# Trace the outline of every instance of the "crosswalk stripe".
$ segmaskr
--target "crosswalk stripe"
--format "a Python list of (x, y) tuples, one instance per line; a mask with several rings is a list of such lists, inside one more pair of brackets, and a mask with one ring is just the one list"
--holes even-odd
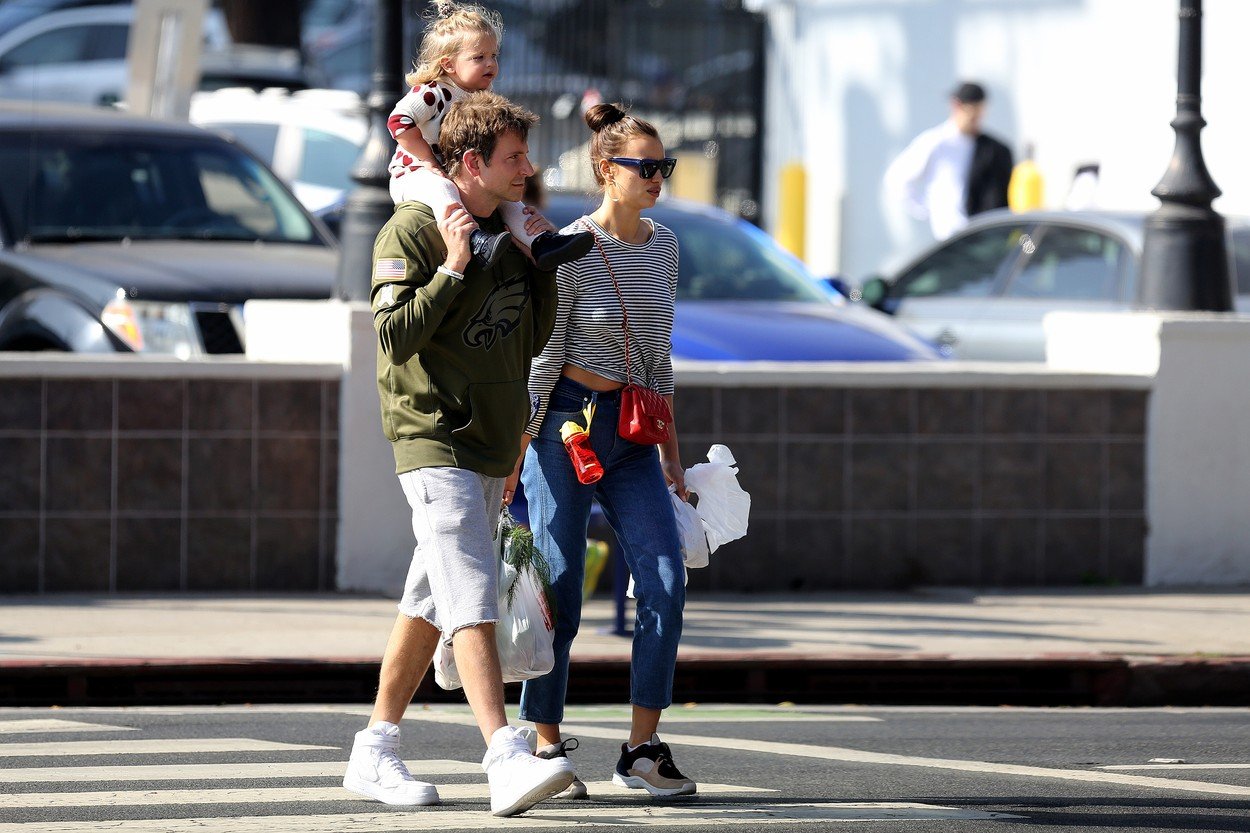
[[(68, 793), (22, 793), (14, 795), (0, 795), (0, 810), (43, 808), (172, 806), (256, 803), (268, 804), (367, 801), (338, 786), (300, 788), (274, 788), (107, 791)], [(489, 791), (485, 781), (475, 783), (437, 785), (441, 800), (489, 799)], [(699, 784), (700, 795), (708, 796), (774, 792), (776, 791), (731, 785)], [(587, 783), (588, 790), (595, 796), (630, 795), (628, 791), (607, 781)]]
[(327, 750), (335, 747), (263, 741), (241, 738), (189, 738), (182, 739), (126, 740), (23, 743), (0, 745), (0, 758), (9, 757), (107, 755), (202, 753), (278, 751)]
[[(764, 754), (774, 754), (834, 761), (931, 768), (937, 769), (1121, 785), (1140, 788), (1223, 795), (1250, 796), (1250, 786), (1233, 785), (1125, 774), (1110, 771), (1064, 769), (969, 760), (945, 759), (872, 752), (840, 747), (746, 739), (666, 733), (662, 736), (668, 743)], [(472, 715), (458, 713), (416, 712), (404, 719), (475, 726)], [(619, 730), (589, 725), (562, 725), (562, 731), (568, 735), (607, 739), (619, 738)]]
[[(114, 781), (229, 780), (246, 780), (262, 778), (343, 777), (347, 762), (346, 757), (339, 760), (307, 762), (303, 761), (279, 762), (125, 766), (48, 767), (26, 768), (0, 768), (0, 783), (96, 783)], [(423, 779), (427, 776), (454, 774), (482, 774), (480, 763), (445, 760), (416, 760), (405, 762), (414, 776)]]
[[(712, 714), (682, 714), (671, 721), (684, 724), (703, 723), (731, 723), (735, 724), (756, 723), (776, 723), (780, 718), (760, 715), (734, 716)], [(881, 718), (849, 715), (803, 715), (784, 718), (786, 723), (871, 723), (882, 722)], [(612, 715), (602, 716), (591, 714), (571, 716), (566, 713), (566, 719), (586, 720), (601, 723), (630, 724), (634, 718), (630, 715)]]
[[(816, 722), (823, 723), (873, 723), (884, 722), (884, 718), (859, 714), (796, 712), (768, 706), (750, 707), (725, 707), (709, 705), (681, 709), (674, 707), (672, 714), (665, 717), (668, 721), (685, 723), (767, 723), (782, 720), (788, 723)], [(568, 706), (565, 711), (565, 721), (628, 723), (633, 719), (629, 706)], [(371, 707), (366, 706), (331, 709), (325, 706), (321, 709), (363, 717), (371, 715)], [(509, 719), (515, 723), (520, 722), (515, 705), (506, 708)], [(426, 710), (442, 714), (447, 710), (430, 710)]]
[[(603, 803), (592, 800), (572, 806), (543, 804), (533, 814), (500, 819), (486, 814), (483, 809), (463, 810), (409, 810), (388, 813), (132, 820), (110, 824), (129, 833), (387, 833), (419, 829), (423, 831), (491, 828), (528, 829), (564, 828), (595, 821), (595, 810), (603, 811), (605, 823), (624, 829), (629, 826), (650, 827), (749, 825), (865, 821), (968, 820), (1018, 819), (1022, 816), (923, 804), (895, 802), (867, 803), (816, 803), (772, 804), (749, 807), (701, 802), (657, 804), (649, 800)], [(0, 833), (99, 833), (100, 821), (0, 823)]]
[(1211, 763), (1209, 764), (1155, 764), (1133, 765), (1106, 765), (1098, 767), (1098, 769), (1111, 770), (1196, 770), (1223, 769), (1250, 769), (1250, 763)]
[[(776, 753), (839, 761), (908, 766), (1085, 782), (1118, 784), (1131, 787), (1226, 795), (1250, 796), (1250, 787), (1101, 772), (964, 760), (943, 759), (870, 752), (845, 748), (760, 741), (732, 740), (671, 734), (665, 739), (676, 745), (685, 743), (765, 753)], [(570, 726), (567, 731), (576, 733)]]
[(102, 724), (97, 724), (57, 719), (29, 719), (27, 720), (10, 720), (0, 721), (0, 734), (86, 732), (135, 731), (134, 727), (127, 727)]

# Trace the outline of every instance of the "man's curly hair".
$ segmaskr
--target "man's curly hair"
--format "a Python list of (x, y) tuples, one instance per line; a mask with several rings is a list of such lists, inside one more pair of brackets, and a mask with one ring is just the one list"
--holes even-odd
[(530, 128), (539, 121), (538, 116), (498, 94), (488, 91), (475, 92), (452, 104), (442, 122), (438, 144), (443, 158), (445, 171), (449, 177), (454, 177), (461, 170), (464, 153), (474, 150), (481, 155), (485, 163), (489, 164), (499, 137), (508, 133), (514, 133), (523, 141), (527, 140)]

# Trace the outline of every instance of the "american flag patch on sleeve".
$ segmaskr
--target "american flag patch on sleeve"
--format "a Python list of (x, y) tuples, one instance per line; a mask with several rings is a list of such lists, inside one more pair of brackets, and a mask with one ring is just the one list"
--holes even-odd
[(374, 279), (385, 279), (402, 278), (405, 276), (406, 264), (405, 260), (401, 258), (393, 258), (389, 259), (379, 259), (375, 263)]

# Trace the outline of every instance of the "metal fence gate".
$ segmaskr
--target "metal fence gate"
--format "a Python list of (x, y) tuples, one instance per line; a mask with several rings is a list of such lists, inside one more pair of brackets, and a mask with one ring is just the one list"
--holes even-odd
[(581, 114), (597, 101), (622, 102), (632, 107), (632, 113), (656, 123), (669, 154), (682, 160), (668, 188), (674, 195), (714, 204), (753, 221), (758, 219), (763, 137), (764, 17), (744, 10), (739, 0), (485, 0), (502, 13), (506, 27), (501, 52), (501, 75), (493, 88), (537, 113), (543, 119), (530, 140), (532, 159), (545, 168), (544, 179), (549, 186), (585, 191), (593, 186), (586, 148), (590, 135)]

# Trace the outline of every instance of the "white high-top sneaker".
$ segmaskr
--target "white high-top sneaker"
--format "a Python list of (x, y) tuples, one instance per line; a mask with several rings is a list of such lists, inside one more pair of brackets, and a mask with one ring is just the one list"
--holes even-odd
[(359, 795), (393, 805), (431, 805), (439, 803), (439, 796), (434, 785), (414, 779), (398, 755), (400, 728), (392, 723), (379, 721), (373, 727), (357, 732), (343, 783), (345, 788)]
[(491, 797), (491, 813), (497, 816), (509, 816), (522, 813), (541, 801), (561, 792), (573, 782), (574, 774), (567, 758), (550, 760), (539, 758), (532, 754), (524, 731), (505, 725), (494, 733), (482, 764), (487, 774)]

